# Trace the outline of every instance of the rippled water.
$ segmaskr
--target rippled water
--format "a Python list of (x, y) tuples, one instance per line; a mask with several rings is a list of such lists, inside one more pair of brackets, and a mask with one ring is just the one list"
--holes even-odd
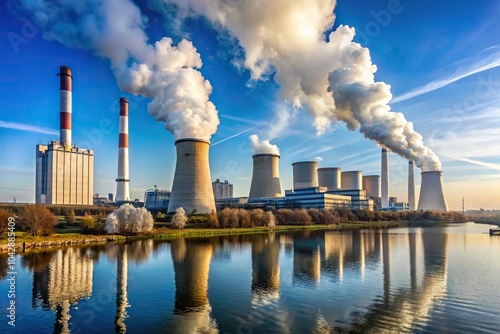
[(16, 330), (7, 324), (8, 291), (7, 256), (0, 257), (0, 332), (33, 333), (244, 333), (497, 333), (500, 326), (500, 237), (486, 235), (490, 226), (468, 223), (454, 225), (420, 228), (374, 229), (341, 232), (321, 231), (282, 233), (174, 240), (169, 242), (145, 240), (122, 245), (109, 245), (94, 247), (78, 247), (16, 256)]

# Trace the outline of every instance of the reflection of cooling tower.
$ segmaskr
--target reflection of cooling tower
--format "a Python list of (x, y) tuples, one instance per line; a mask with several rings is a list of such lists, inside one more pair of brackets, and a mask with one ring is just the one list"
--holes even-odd
[(342, 189), (347, 189), (354, 190), (352, 189), (361, 190), (362, 188), (362, 172), (360, 171), (350, 171), (346, 172), (342, 172), (341, 175), (341, 179)]
[(298, 239), (294, 239), (293, 268), (293, 273), (292, 282), (297, 285), (310, 288), (314, 288), (320, 282), (321, 258), (320, 250), (317, 241), (313, 239)]
[(116, 180), (117, 184), (116, 201), (130, 201), (129, 186), (129, 159), (128, 136), (128, 100), (125, 98), (120, 98), (120, 107), (119, 130), (119, 143), (118, 166), (118, 176)]
[(293, 168), (293, 186), (294, 190), (301, 189), (305, 188), (318, 187), (318, 162), (314, 161), (307, 161), (305, 162), (297, 162), (292, 164)]
[(250, 189), (249, 198), (270, 197), (281, 197), (281, 189), (279, 177), (279, 155), (270, 153), (268, 154), (257, 154), (253, 155), (253, 172), (251, 185)]
[(408, 200), (409, 208), (410, 210), (414, 210), (416, 209), (415, 198), (415, 193), (414, 172), (414, 164), (413, 160), (409, 160), (408, 180)]
[(176, 140), (177, 156), (177, 162), (169, 205), (168, 212), (175, 212), (177, 208), (183, 207), (186, 213), (191, 213), (194, 209), (198, 213), (210, 213), (216, 210), (215, 205), (214, 195), (211, 182), (208, 154), (210, 143), (204, 140), (189, 138)]
[(319, 187), (326, 187), (328, 192), (329, 191), (337, 190), (341, 188), (341, 168), (318, 168), (318, 175)]
[(367, 176), (362, 176), (363, 189), (366, 190), (366, 196), (369, 198), (374, 198), (381, 197), (380, 184), (380, 176), (378, 175), (371, 175)]
[(266, 294), (266, 292), (278, 291), (280, 286), (280, 276), (279, 259), (280, 245), (278, 241), (274, 239), (274, 235), (270, 234), (271, 235), (256, 235), (252, 242), (252, 291), (256, 291), (260, 294)]
[(389, 206), (389, 181), (388, 152), (386, 148), (382, 148), (381, 169), (381, 204), (383, 208), (385, 208)]
[(422, 177), (420, 193), (418, 208), (418, 210), (428, 210), (447, 211), (448, 209), (444, 193), (442, 178), (442, 171), (430, 171), (426, 172), (421, 172)]
[(204, 240), (190, 239), (176, 239), (171, 244), (171, 251), (174, 265), (176, 289), (175, 306), (176, 311), (183, 313), (184, 312), (195, 311), (209, 305), (208, 294), (208, 284), (210, 264), (213, 252), (213, 246), (208, 242)]

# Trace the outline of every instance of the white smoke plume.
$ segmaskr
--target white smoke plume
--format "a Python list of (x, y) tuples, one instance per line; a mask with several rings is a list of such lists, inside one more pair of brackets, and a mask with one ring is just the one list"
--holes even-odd
[(253, 154), (266, 154), (266, 153), (279, 155), (279, 149), (276, 145), (270, 144), (270, 140), (260, 140), (258, 136), (259, 135), (254, 134), (249, 137), (251, 141), (252, 144)]
[(273, 72), (275, 81), (280, 85), (283, 99), (292, 103), (296, 107), (305, 107), (314, 117), (314, 124), (318, 134), (324, 134), (336, 120), (344, 121), (350, 130), (358, 129), (366, 137), (386, 146), (394, 152), (409, 159), (413, 159), (423, 171), (440, 170), (441, 165), (436, 155), (423, 143), (422, 136), (413, 129), (413, 124), (407, 121), (401, 113), (392, 112), (388, 104), (392, 97), (389, 85), (373, 80), (377, 67), (372, 64), (369, 50), (352, 41), (356, 33), (353, 28), (342, 25), (326, 36), (327, 32), (333, 27), (335, 17), (333, 13), (336, 4), (335, 0), (273, 0), (265, 1), (243, 0), (236, 1), (220, 0), (152, 0), (157, 8), (174, 6), (179, 19), (191, 16), (204, 16), (218, 29), (226, 31), (239, 42), (245, 53), (243, 66), (250, 70), (252, 80), (267, 79)]
[(142, 16), (139, 8), (131, 0), (65, 0), (63, 5), (57, 6), (54, 1), (43, 0), (33, 1), (31, 0), (11, 1), (11, 9), (21, 15), (30, 15), (42, 29), (44, 39), (55, 40), (68, 47), (88, 49), (103, 57), (108, 58), (120, 88), (135, 95), (140, 94), (152, 99), (148, 106), (148, 111), (156, 120), (165, 122), (165, 128), (173, 133), (176, 139), (190, 137), (208, 140), (216, 130), (219, 123), (216, 107), (209, 99), (212, 89), (210, 84), (198, 70), (202, 65), (201, 57), (192, 43), (184, 39), (175, 46), (170, 38), (163, 38), (152, 45), (148, 43), (148, 37), (144, 31), (146, 19)]

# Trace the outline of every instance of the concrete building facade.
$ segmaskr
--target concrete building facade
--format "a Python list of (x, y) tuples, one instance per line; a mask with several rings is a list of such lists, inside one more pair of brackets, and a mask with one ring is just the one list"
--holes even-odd
[(228, 180), (222, 181), (220, 179), (216, 179), (216, 181), (212, 182), (212, 186), (214, 194), (215, 200), (221, 199), (232, 198), (233, 196), (233, 184), (230, 184)]

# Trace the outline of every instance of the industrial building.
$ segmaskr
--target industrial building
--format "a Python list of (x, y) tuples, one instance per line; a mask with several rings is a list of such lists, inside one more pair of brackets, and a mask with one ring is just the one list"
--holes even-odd
[(72, 73), (70, 67), (60, 66), (59, 76), (60, 80), (60, 141), (53, 140), (47, 145), (40, 144), (36, 146), (36, 171), (35, 202), (39, 204), (61, 204), (84, 205), (93, 205), (94, 167), (94, 151), (77, 147), (72, 141), (71, 117), (72, 113)]
[(212, 182), (212, 186), (215, 200), (231, 198), (233, 197), (233, 184), (230, 184), (228, 180), (222, 181), (220, 179), (216, 179), (216, 181)]
[(279, 163), (280, 155), (272, 153), (260, 154), (255, 154), (252, 156), (253, 162), (253, 169), (252, 180), (249, 194), (249, 198), (272, 197), (282, 197), (279, 175)]
[(171, 195), (171, 190), (162, 190), (158, 189), (156, 185), (155, 185), (154, 189), (150, 189), (146, 190), (144, 200), (145, 204), (145, 208), (149, 210), (155, 210), (167, 212)]

